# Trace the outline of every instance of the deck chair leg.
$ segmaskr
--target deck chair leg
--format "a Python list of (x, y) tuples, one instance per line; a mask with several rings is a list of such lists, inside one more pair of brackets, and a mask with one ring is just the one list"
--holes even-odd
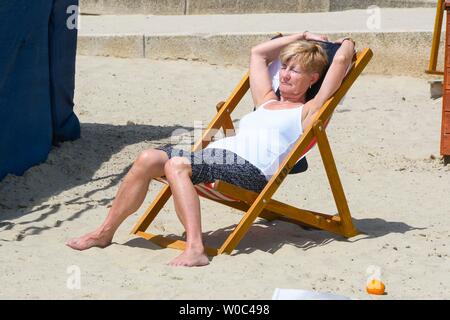
[(265, 198), (265, 194), (261, 193), (244, 216), (239, 223), (230, 235), (225, 241), (217, 253), (220, 254), (225, 253), (230, 254), (232, 252), (243, 237), (256, 219), (263, 210), (265, 206), (264, 200), (266, 202)]
[(435, 21), (434, 28), (432, 43), (430, 56), (429, 65), (428, 69), (424, 71), (429, 74), (442, 75), (445, 73), (442, 71), (437, 71), (436, 69), (438, 57), (440, 42), (441, 32), (442, 26), (445, 7), (445, 0), (438, 0), (436, 11)]
[(317, 142), (321, 156), (324, 165), (334, 198), (341, 221), (343, 236), (347, 237), (351, 237), (359, 234), (358, 230), (354, 227), (348, 205), (336, 166), (322, 121), (316, 121), (313, 126), (314, 133), (317, 138)]
[(165, 185), (156, 198), (146, 211), (135, 225), (131, 233), (135, 234), (139, 232), (144, 232), (149, 226), (155, 218), (161, 209), (169, 199), (171, 195), (171, 190), (169, 185)]

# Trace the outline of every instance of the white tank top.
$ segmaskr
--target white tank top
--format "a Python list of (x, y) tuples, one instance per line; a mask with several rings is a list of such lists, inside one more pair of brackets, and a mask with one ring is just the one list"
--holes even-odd
[(218, 140), (209, 144), (206, 148), (215, 148), (228, 150), (233, 152), (242, 158), (248, 161), (263, 172), (268, 181), (276, 172), (280, 164), (291, 150), (296, 142), (303, 132), (301, 120), (303, 105), (295, 108), (273, 110), (264, 108), (266, 104), (274, 100), (269, 100), (263, 104), (255, 111), (246, 115), (240, 120), (238, 129), (236, 135)]

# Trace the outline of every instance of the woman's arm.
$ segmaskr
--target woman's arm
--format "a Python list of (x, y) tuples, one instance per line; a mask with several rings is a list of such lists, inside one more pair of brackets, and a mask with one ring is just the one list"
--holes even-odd
[(326, 40), (328, 37), (321, 35), (315, 35), (306, 31), (304, 32), (288, 36), (284, 36), (276, 39), (267, 41), (252, 48), (250, 60), (250, 87), (254, 103), (256, 106), (261, 104), (270, 99), (277, 99), (277, 97), (273, 90), (268, 67), (271, 62), (278, 58), (281, 51), (285, 46), (293, 42), (301, 40)]
[(306, 103), (304, 108), (305, 114), (302, 124), (305, 129), (310, 125), (311, 125), (319, 110), (323, 105), (337, 90), (341, 85), (347, 70), (353, 58), (354, 52), (354, 42), (350, 39), (346, 38), (343, 41), (341, 46), (336, 53), (334, 57), (331, 65), (326, 75), (319, 91), (313, 99)]

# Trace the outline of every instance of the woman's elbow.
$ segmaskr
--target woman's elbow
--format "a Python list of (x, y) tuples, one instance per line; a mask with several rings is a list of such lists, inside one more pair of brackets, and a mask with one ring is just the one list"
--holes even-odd
[(268, 57), (257, 47), (253, 47), (251, 50), (250, 61), (253, 62), (257, 63), (260, 62), (264, 62), (267, 66), (268, 62)]
[(251, 48), (251, 56), (257, 56), (261, 55), (261, 49), (260, 51), (259, 46), (255, 46)]
[(350, 61), (349, 62), (349, 57), (343, 54), (336, 54), (333, 59), (333, 63), (341, 65), (348, 65)]

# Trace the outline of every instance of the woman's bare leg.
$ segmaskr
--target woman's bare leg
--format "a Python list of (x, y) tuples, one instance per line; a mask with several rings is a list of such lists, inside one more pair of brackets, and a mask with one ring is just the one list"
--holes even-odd
[(204, 247), (202, 237), (201, 221), (200, 204), (198, 195), (190, 178), (192, 174), (191, 165), (188, 159), (179, 157), (174, 157), (165, 164), (165, 174), (170, 186), (175, 204), (177, 214), (186, 231), (186, 248), (184, 252), (168, 263), (173, 266), (201, 266), (209, 264), (209, 260), (204, 251)]
[(115, 232), (121, 223), (130, 215), (139, 209), (144, 200), (147, 193), (149, 184), (152, 178), (159, 177), (164, 175), (164, 165), (169, 159), (166, 153), (160, 150), (150, 149), (141, 153), (124, 179), (119, 189), (107, 216), (105, 220), (96, 230), (81, 237), (71, 239), (65, 244), (74, 249), (83, 250), (93, 247), (105, 247), (111, 244), (112, 239)]

